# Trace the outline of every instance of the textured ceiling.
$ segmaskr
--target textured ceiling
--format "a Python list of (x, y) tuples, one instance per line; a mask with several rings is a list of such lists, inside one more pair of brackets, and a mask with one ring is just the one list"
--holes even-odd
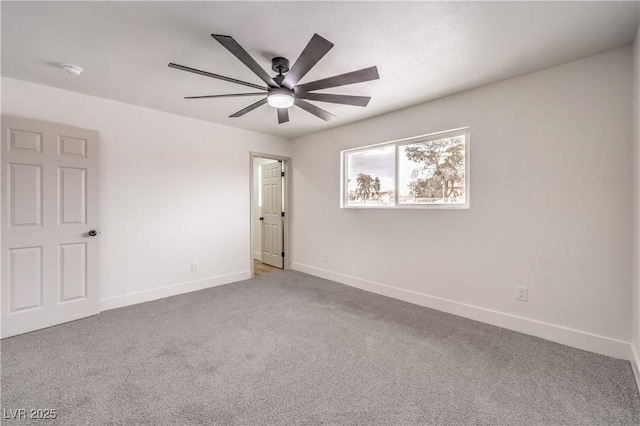
[[(632, 43), (638, 24), (639, 2), (196, 2), (2, 2), (2, 75), (241, 128), (292, 138), (349, 123), (496, 81), (534, 71)], [(247, 92), (253, 89), (167, 68), (169, 61), (259, 84), (260, 80), (209, 35), (213, 33), (232, 35), (269, 73), (271, 56), (284, 56), (293, 63), (314, 33), (318, 33), (336, 45), (300, 83), (377, 65), (381, 80), (324, 90), (329, 93), (364, 95), (374, 98), (366, 108), (313, 102), (338, 116), (328, 124), (296, 107), (290, 111), (291, 122), (277, 125), (276, 111), (266, 105), (239, 118), (227, 118), (258, 98), (183, 100), (183, 96)], [(79, 64), (86, 71), (78, 78), (59, 69), (61, 63)]]

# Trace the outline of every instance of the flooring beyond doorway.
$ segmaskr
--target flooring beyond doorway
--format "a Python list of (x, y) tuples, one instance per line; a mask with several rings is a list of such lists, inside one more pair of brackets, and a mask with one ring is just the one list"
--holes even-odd
[(254, 264), (254, 276), (257, 276), (264, 275), (276, 272), (280, 272), (283, 270), (278, 268), (265, 264), (260, 261), (256, 259), (253, 260)]
[[(2, 340), (2, 405), (3, 409), (31, 408), (56, 409), (58, 418), (48, 424), (72, 425), (113, 424), (161, 425), (178, 424), (486, 424), (517, 425), (542, 424), (640, 424), (640, 400), (629, 362), (595, 354), (374, 294), (290, 270), (240, 282), (108, 311), (97, 316)], [(22, 424), (30, 422), (5, 420), (3, 424)]]

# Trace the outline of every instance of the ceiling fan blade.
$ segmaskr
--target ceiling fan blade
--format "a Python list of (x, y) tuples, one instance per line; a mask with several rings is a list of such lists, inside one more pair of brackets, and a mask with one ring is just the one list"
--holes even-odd
[(325, 121), (329, 121), (336, 116), (320, 108), (301, 99), (295, 99), (294, 101), (295, 105), (316, 116), (324, 120)]
[(366, 107), (372, 97), (344, 95), (329, 94), (323, 93), (308, 93), (304, 92), (302, 93), (295, 93), (296, 98), (312, 100), (317, 101), (334, 103), (355, 106)]
[(296, 90), (307, 92), (353, 84), (368, 81), (380, 79), (376, 66), (367, 68), (312, 82), (296, 86)]
[(288, 110), (287, 108), (278, 108), (277, 111), (278, 119), (278, 123), (281, 124), (289, 121), (289, 117)]
[(219, 75), (196, 69), (172, 63), (168, 63), (168, 67), (189, 72), (221, 80), (242, 85), (257, 89), (263, 90), (267, 90), (265, 87), (251, 83)]
[(216, 98), (236, 97), (253, 96), (263, 96), (266, 94), (263, 92), (259, 92), (255, 93), (250, 93), (228, 94), (210, 95), (196, 96), (184, 97), (184, 99), (195, 99)]
[(241, 47), (231, 36), (212, 34), (211, 36), (215, 39), (234, 55), (270, 87), (279, 87), (277, 83), (273, 79), (249, 54), (246, 50)]
[(235, 118), (240, 117), (249, 112), (267, 103), (267, 98), (265, 98), (229, 116), (231, 118)]
[(317, 34), (314, 34), (310, 41), (283, 80), (282, 85), (290, 89), (292, 89), (308, 72), (308, 71), (320, 61), (320, 59), (335, 45)]

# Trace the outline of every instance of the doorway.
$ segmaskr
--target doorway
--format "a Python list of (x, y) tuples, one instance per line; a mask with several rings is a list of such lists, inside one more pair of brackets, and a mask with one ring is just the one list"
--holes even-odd
[(251, 264), (252, 276), (265, 275), (281, 271), (289, 267), (290, 259), (288, 251), (289, 243), (290, 189), (290, 178), (289, 170), (291, 163), (290, 158), (258, 153), (251, 153), (251, 203)]

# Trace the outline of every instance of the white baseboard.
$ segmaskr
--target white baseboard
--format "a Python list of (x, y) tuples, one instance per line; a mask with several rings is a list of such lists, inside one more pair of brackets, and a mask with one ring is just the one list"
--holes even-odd
[(630, 343), (623, 341), (544, 322), (484, 308), (396, 287), (334, 272), (311, 266), (294, 262), (291, 266), (292, 269), (361, 289), (367, 291), (389, 297), (489, 324), (527, 334), (569, 346), (604, 355), (627, 360), (633, 359)]
[(103, 311), (159, 299), (172, 296), (213, 287), (226, 284), (251, 278), (251, 271), (244, 271), (235, 273), (207, 278), (199, 280), (181, 283), (148, 290), (142, 291), (106, 298), (100, 300), (100, 310)]
[(253, 252), (253, 257), (256, 261), (257, 260), (261, 261), (261, 252)]
[(632, 355), (631, 364), (634, 375), (639, 392), (640, 390), (640, 360), (639, 353), (638, 353), (633, 345), (631, 345)]

